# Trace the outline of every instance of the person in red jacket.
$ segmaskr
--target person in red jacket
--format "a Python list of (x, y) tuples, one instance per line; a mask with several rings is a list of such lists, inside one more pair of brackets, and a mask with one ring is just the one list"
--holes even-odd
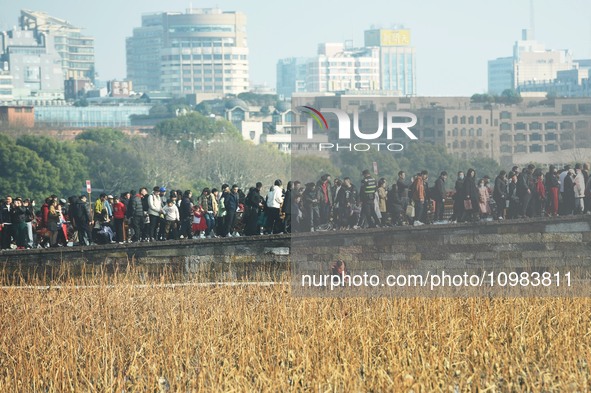
[(120, 243), (124, 242), (125, 238), (124, 227), (124, 222), (126, 215), (126, 207), (124, 203), (122, 203), (118, 197), (114, 197), (114, 202), (112, 207), (115, 224), (116, 241)]

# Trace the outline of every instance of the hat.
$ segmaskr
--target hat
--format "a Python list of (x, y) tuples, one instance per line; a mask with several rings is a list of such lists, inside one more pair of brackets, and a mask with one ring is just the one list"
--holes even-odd
[(166, 188), (164, 187), (160, 187), (159, 191), (162, 192), (166, 192)]
[(113, 196), (112, 195), (108, 195), (107, 199), (108, 198), (109, 199), (113, 199)]
[(66, 199), (62, 198), (59, 200), (59, 202), (60, 204), (65, 205), (67, 203)]

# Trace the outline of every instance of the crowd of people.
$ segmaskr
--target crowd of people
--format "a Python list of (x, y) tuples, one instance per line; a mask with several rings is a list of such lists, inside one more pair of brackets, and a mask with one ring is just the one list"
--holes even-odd
[(223, 184), (220, 188), (204, 188), (198, 196), (190, 191), (170, 190), (156, 185), (150, 193), (147, 188), (122, 193), (117, 196), (103, 194), (90, 204), (85, 194), (62, 199), (55, 195), (47, 197), (38, 211), (34, 200), (6, 196), (0, 203), (1, 249), (66, 246), (77, 243), (81, 245), (160, 241), (179, 239), (251, 236), (255, 235), (396, 226), (512, 219), (516, 218), (583, 214), (591, 212), (591, 183), (588, 164), (576, 164), (573, 169), (568, 165), (559, 170), (552, 165), (546, 173), (532, 164), (522, 169), (514, 167), (508, 173), (502, 170), (494, 180), (487, 176), (479, 177), (473, 169), (458, 172), (453, 188), (448, 183), (448, 174), (443, 170), (431, 186), (428, 171), (423, 171), (410, 177), (403, 171), (399, 171), (397, 179), (390, 184), (386, 178), (375, 179), (369, 170), (363, 170), (357, 187), (349, 177), (332, 179), (331, 175), (325, 174), (316, 182), (289, 181), (285, 188), (279, 179), (266, 191), (260, 181), (245, 192), (236, 185)]

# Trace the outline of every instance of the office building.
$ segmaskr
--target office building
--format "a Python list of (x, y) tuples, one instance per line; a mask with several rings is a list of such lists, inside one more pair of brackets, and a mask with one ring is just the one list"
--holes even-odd
[(277, 64), (277, 72), (276, 91), (280, 98), (284, 98), (287, 99), (291, 97), (293, 93), (306, 92), (306, 85), (307, 65), (308, 59), (300, 57), (293, 57), (291, 58), (280, 59)]
[(409, 29), (371, 29), (365, 31), (365, 47), (379, 47), (379, 55), (380, 89), (387, 91), (397, 91), (403, 96), (416, 96), (416, 63), (415, 48), (410, 45), (411, 39), (411, 34)]
[(21, 10), (20, 23), (21, 29), (33, 31), (36, 36), (43, 34), (52, 37), (55, 50), (61, 57), (61, 64), (63, 72), (63, 79), (67, 80), (71, 78), (79, 80), (83, 79), (94, 81), (95, 77), (95, 62), (94, 37), (82, 34), (82, 29), (73, 25), (66, 21), (49, 15), (43, 12), (27, 10)]
[(175, 13), (167, 12), (142, 16), (142, 26), (133, 30), (133, 36), (127, 39), (127, 78), (133, 80), (135, 91), (163, 91), (178, 97), (193, 94), (209, 98), (229, 94), (238, 94), (249, 90), (249, 74), (248, 47), (246, 31), (246, 16), (239, 12), (224, 12), (217, 8), (211, 9), (190, 9), (185, 13)]
[(489, 94), (500, 94), (507, 89), (517, 89), (522, 85), (530, 83), (535, 83), (550, 82), (557, 78), (559, 71), (568, 70), (572, 69), (574, 65), (572, 55), (568, 50), (546, 50), (544, 44), (533, 39), (529, 30), (526, 29), (522, 31), (522, 39), (515, 42), (513, 49), (513, 56), (500, 58), (488, 61), (488, 90)]
[(62, 69), (62, 59), (55, 49), (52, 35), (32, 30), (22, 30), (18, 28), (7, 32), (0, 32), (0, 64), (3, 64), (3, 75), (4, 92), (8, 92), (9, 80), (5, 75), (9, 74), (11, 78), (12, 97), (16, 100), (30, 98), (45, 100), (64, 99), (64, 77)]

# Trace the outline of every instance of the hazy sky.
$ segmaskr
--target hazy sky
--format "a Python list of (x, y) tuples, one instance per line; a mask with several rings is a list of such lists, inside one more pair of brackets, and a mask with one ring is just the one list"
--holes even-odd
[[(353, 39), (355, 45), (363, 46), (363, 31), (373, 25), (386, 28), (401, 24), (412, 30), (411, 42), (416, 47), (417, 61), (417, 87), (419, 95), (469, 95), (486, 90), (487, 82), (486, 72), (488, 59), (511, 55), (513, 43), (530, 23), (530, 0), (414, 0), (373, 0), (365, 1), (303, 0), (299, 1), (225, 0), (184, 1), (178, 0), (110, 0), (92, 1), (50, 0), (0, 0), (0, 29), (7, 30), (18, 24), (19, 10), (23, 8), (43, 11), (84, 28), (86, 33), (95, 37), (96, 68), (101, 79), (125, 78), (126, 74), (125, 38), (132, 35), (132, 28), (140, 26), (142, 13), (162, 11), (184, 11), (192, 4), (193, 8), (218, 6), (224, 10), (239, 10), (247, 15), (247, 27), (250, 52), (250, 80), (256, 84), (265, 83), (274, 87), (276, 60), (285, 57), (314, 55), (319, 42), (340, 42)], [(570, 49), (576, 58), (591, 58), (591, 0), (534, 0), (536, 38), (545, 43), (547, 48)]]

